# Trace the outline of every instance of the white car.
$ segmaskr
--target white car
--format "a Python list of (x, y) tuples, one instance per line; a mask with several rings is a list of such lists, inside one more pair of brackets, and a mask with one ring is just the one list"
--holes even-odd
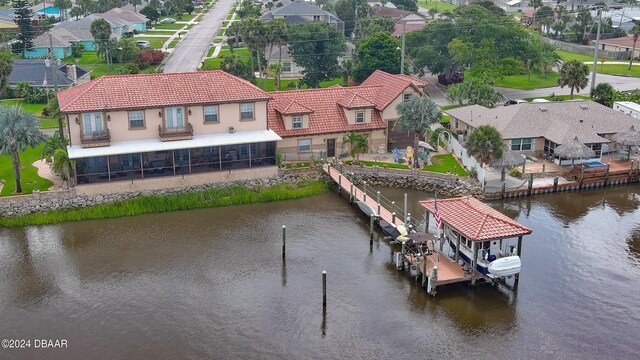
[(550, 102), (549, 100), (540, 98), (536, 98), (531, 101), (533, 103), (543, 103)]
[(149, 48), (151, 45), (149, 41), (143, 40), (137, 40), (135, 44), (141, 48)]
[(172, 18), (165, 18), (161, 20), (160, 19), (159, 23), (164, 24), (172, 24), (176, 23), (176, 20)]

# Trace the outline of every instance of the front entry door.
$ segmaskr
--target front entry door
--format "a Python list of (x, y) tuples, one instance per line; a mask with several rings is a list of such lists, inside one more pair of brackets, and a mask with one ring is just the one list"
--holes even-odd
[(334, 139), (327, 139), (327, 157), (335, 157), (335, 144), (336, 140)]

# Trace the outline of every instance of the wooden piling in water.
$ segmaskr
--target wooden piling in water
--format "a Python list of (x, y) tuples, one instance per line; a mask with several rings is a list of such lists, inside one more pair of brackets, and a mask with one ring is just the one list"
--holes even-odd
[(403, 213), (405, 217), (405, 222), (407, 222), (406, 216), (407, 214), (407, 193), (404, 193), (404, 198), (403, 209)]
[(372, 243), (374, 235), (374, 230), (375, 216), (376, 215), (372, 214), (370, 216), (370, 226), (369, 230), (370, 234), (370, 242)]
[(322, 275), (323, 301), (323, 309), (326, 310), (327, 298), (326, 290), (327, 286), (326, 285), (326, 275), (327, 275), (326, 271), (323, 270)]
[(282, 257), (285, 258), (286, 252), (286, 227), (284, 224), (282, 227)]

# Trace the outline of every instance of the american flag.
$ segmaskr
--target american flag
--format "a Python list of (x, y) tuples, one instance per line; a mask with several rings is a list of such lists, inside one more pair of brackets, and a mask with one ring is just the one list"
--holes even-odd
[(441, 225), (441, 219), (437, 203), (437, 195), (436, 193), (435, 198), (434, 204), (435, 210), (434, 215), (435, 219), (436, 229), (440, 229)]

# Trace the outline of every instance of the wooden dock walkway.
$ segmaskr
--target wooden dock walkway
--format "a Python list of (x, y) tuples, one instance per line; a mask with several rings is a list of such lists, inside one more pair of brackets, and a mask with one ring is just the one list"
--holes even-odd
[[(424, 273), (428, 276), (433, 276), (433, 269), (437, 264), (438, 268), (436, 286), (469, 281), (471, 279), (465, 273), (462, 267), (448, 258), (446, 255), (436, 250), (432, 254), (424, 256), (419, 256), (419, 265), (417, 259), (418, 256), (406, 254), (404, 258), (410, 265), (412, 267), (416, 267), (419, 275)], [(425, 267), (425, 258), (426, 260), (426, 270)]]
[[(363, 201), (370, 205), (374, 210), (378, 217), (391, 224), (400, 225), (404, 225), (404, 220), (398, 216), (393, 216), (392, 212), (380, 204), (377, 203), (377, 193), (370, 194), (366, 194), (366, 200), (364, 191), (353, 184), (353, 193), (355, 200), (353, 201)], [(341, 174), (338, 169), (328, 164), (323, 165), (324, 173), (326, 173), (340, 186), (341, 190), (349, 194), (352, 188), (352, 184), (349, 178), (345, 174)]]

